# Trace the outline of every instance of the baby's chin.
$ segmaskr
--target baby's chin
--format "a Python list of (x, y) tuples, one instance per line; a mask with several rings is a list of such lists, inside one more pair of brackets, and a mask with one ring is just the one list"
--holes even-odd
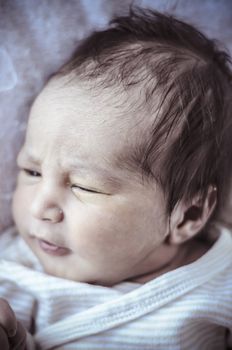
[[(93, 273), (88, 273), (87, 270), (84, 274), (82, 270), (79, 274), (79, 271), (75, 270), (74, 269), (70, 270), (70, 267), (65, 268), (64, 264), (56, 264), (58, 263), (51, 264), (45, 263), (47, 264), (41, 263), (45, 272), (50, 275), (67, 280), (73, 281), (75, 282), (101, 286), (107, 287), (111, 287), (116, 284), (122, 282), (120, 279), (118, 280), (114, 278), (107, 278), (104, 273), (101, 277), (101, 274)], [(65, 266), (73, 266), (68, 264)]]
[(101, 284), (99, 280), (99, 283), (98, 283), (97, 279), (90, 277), (90, 274), (82, 269), (75, 268), (74, 269), (75, 265), (72, 260), (67, 257), (56, 257), (52, 259), (54, 261), (47, 261), (49, 260), (43, 257), (43, 259), (37, 255), (38, 259), (39, 259), (45, 273), (46, 273), (52, 276), (63, 279), (81, 283), (98, 284)]

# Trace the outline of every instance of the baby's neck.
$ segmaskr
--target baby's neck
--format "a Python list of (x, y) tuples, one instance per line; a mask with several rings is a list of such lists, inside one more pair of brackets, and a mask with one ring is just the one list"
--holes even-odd
[(202, 256), (209, 250), (212, 245), (212, 242), (207, 242), (196, 239), (187, 242), (183, 244), (177, 249), (175, 254), (168, 262), (163, 265), (158, 269), (152, 271), (146, 274), (137, 276), (129, 280), (132, 282), (139, 283), (143, 284), (170, 271), (174, 270), (182, 266), (192, 263), (197, 260)]

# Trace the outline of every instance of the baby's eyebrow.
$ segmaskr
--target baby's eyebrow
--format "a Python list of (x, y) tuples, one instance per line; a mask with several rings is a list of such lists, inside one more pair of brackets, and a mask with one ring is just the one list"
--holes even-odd
[[(115, 185), (119, 187), (122, 182), (122, 179), (114, 174), (114, 170), (108, 170), (104, 168), (100, 167), (95, 164), (83, 161), (74, 160), (73, 162), (67, 161), (63, 164), (61, 166), (64, 170), (64, 171), (72, 173), (78, 175), (86, 176), (98, 178), (98, 179), (110, 184)], [(18, 157), (18, 158), (29, 162), (33, 164), (37, 165), (41, 164), (41, 160), (34, 155), (24, 151), (25, 152), (20, 153)]]
[(17, 159), (20, 160), (24, 160), (32, 163), (37, 165), (41, 163), (40, 159), (34, 156), (29, 153), (26, 153), (21, 151), (19, 154)]
[(71, 172), (71, 173), (76, 174), (86, 175), (86, 177), (89, 175), (93, 175), (93, 176), (109, 183), (116, 184), (120, 185), (118, 184), (123, 180), (121, 179), (120, 181), (120, 177), (115, 175), (112, 168), (112, 170), (110, 170), (97, 166), (96, 164), (81, 162), (72, 162), (74, 163), (69, 163), (65, 165), (65, 168)]

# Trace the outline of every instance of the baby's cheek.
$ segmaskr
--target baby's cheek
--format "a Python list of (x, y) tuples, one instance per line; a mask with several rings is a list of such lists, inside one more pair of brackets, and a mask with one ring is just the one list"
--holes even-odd
[(23, 229), (24, 225), (26, 225), (28, 217), (28, 212), (30, 204), (30, 199), (26, 191), (24, 191), (21, 187), (17, 187), (14, 192), (13, 196), (12, 205), (12, 211), (14, 220), (19, 230)]
[(121, 241), (124, 235), (124, 232), (121, 226), (121, 221), (119, 217), (113, 212), (109, 212), (108, 210), (92, 209), (76, 217), (76, 221), (72, 228), (72, 243), (80, 253), (86, 252), (84, 253), (92, 255), (98, 255), (102, 250), (105, 254), (106, 250), (107, 250), (117, 246), (117, 243)]
[(22, 204), (21, 206), (20, 203), (23, 204), (23, 197), (22, 197), (19, 189), (17, 188), (16, 188), (13, 194), (12, 207), (13, 217), (16, 222), (17, 224), (17, 222), (20, 217), (22, 209)]

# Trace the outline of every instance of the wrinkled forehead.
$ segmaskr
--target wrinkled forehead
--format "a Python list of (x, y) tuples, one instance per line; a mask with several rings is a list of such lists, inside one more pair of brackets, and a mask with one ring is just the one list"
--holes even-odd
[(64, 78), (60, 78), (51, 80), (37, 98), (32, 107), (29, 120), (27, 136), (26, 140), (30, 146), (40, 148), (40, 153), (44, 152), (55, 144), (59, 152), (75, 157), (77, 152), (85, 158), (95, 157), (95, 159), (108, 159), (122, 164), (124, 162), (131, 165), (133, 169), (137, 167), (138, 158), (133, 165), (134, 159), (140, 157), (140, 148), (148, 137), (150, 121), (148, 116), (143, 110), (139, 110), (136, 105), (136, 98), (133, 98), (120, 87), (101, 88), (99, 84), (83, 82), (71, 81)]
[(47, 124), (55, 122), (57, 127), (61, 125), (68, 124), (90, 127), (93, 126), (98, 130), (102, 129), (105, 132), (107, 128), (115, 133), (117, 130), (121, 132), (129, 130), (135, 132), (137, 128), (139, 133), (142, 127), (149, 123), (147, 115), (139, 109), (138, 98), (135, 91), (132, 93), (124, 92), (121, 86), (101, 87), (98, 82), (94, 81), (90, 82), (83, 81), (71, 80), (66, 77), (56, 79), (52, 79), (42, 91), (36, 99), (31, 110), (29, 123), (29, 127), (35, 123), (41, 124), (41, 122)]

